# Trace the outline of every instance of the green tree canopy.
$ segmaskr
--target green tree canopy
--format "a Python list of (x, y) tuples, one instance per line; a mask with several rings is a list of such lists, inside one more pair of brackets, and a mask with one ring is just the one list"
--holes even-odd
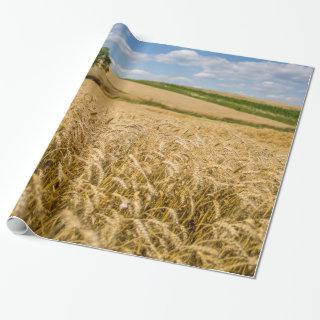
[(109, 54), (109, 48), (105, 47), (102, 47), (97, 56), (94, 62), (95, 65), (102, 68), (107, 72), (109, 71), (109, 67), (111, 63), (111, 60)]

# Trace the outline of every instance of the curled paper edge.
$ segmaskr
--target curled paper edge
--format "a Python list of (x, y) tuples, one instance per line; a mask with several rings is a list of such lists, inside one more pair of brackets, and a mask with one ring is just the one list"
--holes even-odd
[(10, 216), (7, 220), (7, 226), (11, 232), (12, 232), (17, 235), (35, 235), (33, 231), (29, 228), (28, 224), (22, 219), (16, 216)]

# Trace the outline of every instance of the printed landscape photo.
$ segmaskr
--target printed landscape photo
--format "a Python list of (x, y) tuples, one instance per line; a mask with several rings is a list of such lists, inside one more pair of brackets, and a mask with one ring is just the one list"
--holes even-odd
[(304, 103), (313, 69), (309, 67), (138, 41), (123, 24), (115, 24), (104, 44), (12, 214), (24, 220), (36, 234), (51, 239), (60, 240), (187, 265), (250, 276), (254, 276), (262, 247), (285, 169), (298, 120)]

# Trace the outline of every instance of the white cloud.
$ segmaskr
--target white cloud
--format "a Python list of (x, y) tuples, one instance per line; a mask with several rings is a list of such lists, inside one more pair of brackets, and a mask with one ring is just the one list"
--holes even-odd
[(202, 69), (201, 71), (194, 74), (194, 76), (200, 78), (236, 80), (243, 80), (247, 79), (259, 81), (265, 85), (276, 85), (276, 80), (283, 80), (297, 82), (306, 80), (310, 75), (310, 68), (292, 64), (287, 64), (268, 61), (230, 61), (224, 58), (214, 56), (211, 57), (199, 55), (196, 51), (183, 49), (179, 50), (175, 50), (165, 54), (156, 55), (153, 60), (160, 62), (188, 66), (196, 66)]
[(272, 87), (275, 83), (272, 81), (264, 81), (262, 84), (263, 86), (268, 87)]
[(121, 77), (130, 77), (130, 76), (134, 77), (138, 77), (142, 78), (145, 77), (153, 75), (149, 72), (142, 69), (138, 69), (134, 68), (135, 69), (129, 69), (121, 67), (118, 63), (117, 65), (113, 60), (112, 67), (112, 71), (116, 74)]
[(168, 52), (170, 53), (163, 54), (159, 54), (154, 56), (154, 60), (160, 62), (173, 64), (186, 65), (190, 65), (200, 60), (201, 58), (199, 54), (192, 50), (185, 49), (181, 49), (179, 50), (175, 50)]
[(182, 82), (186, 82), (190, 83), (191, 81), (191, 79), (186, 77), (180, 76), (176, 76), (178, 77), (170, 77), (169, 79), (173, 80), (171, 81)]
[(113, 72), (119, 76), (125, 78), (131, 77), (137, 79), (153, 80), (158, 81), (180, 84), (185, 85), (190, 84), (191, 82), (190, 78), (185, 77), (181, 76), (170, 76), (162, 74), (154, 74), (142, 69), (138, 69), (134, 68), (135, 69), (124, 68), (122, 67), (113, 60), (112, 61), (112, 65), (111, 67)]
[(152, 80), (172, 82), (182, 84), (203, 83), (206, 79), (222, 87), (230, 88), (230, 92), (244, 92), (250, 95), (258, 95), (268, 97), (274, 96), (275, 99), (300, 102), (304, 95), (306, 88), (307, 82), (312, 72), (312, 68), (291, 64), (279, 63), (270, 61), (256, 60), (233, 60), (218, 56), (209, 56), (200, 54), (194, 50), (188, 49), (176, 49), (164, 54), (152, 54), (134, 51), (128, 44), (124, 35), (120, 30), (116, 30), (110, 34), (107, 40), (107, 44), (112, 51), (120, 50), (127, 59), (126, 66), (134, 65), (136, 61), (151, 61), (160, 63), (184, 66), (188, 73), (188, 67), (193, 67), (190, 70), (199, 69), (188, 78), (184, 76), (170, 76), (154, 74), (145, 70), (133, 68), (124, 69), (119, 66), (114, 67), (115, 72), (121, 76), (128, 77), (142, 78)]
[(107, 37), (106, 43), (111, 50), (115, 48), (120, 51), (126, 56), (129, 61), (136, 60), (147, 60), (151, 58), (150, 55), (134, 51), (130, 47), (122, 36), (114, 32)]

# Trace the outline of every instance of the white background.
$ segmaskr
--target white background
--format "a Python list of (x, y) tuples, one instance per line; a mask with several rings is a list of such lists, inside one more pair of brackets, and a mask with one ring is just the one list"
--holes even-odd
[[(320, 127), (320, 48), (319, 44), (320, 16), (318, 1), (284, 0), (198, 1), (130, 1), (120, 0), (86, 1), (0, 0), (0, 11), (0, 197), (0, 319), (60, 319), (137, 319), (141, 320), (174, 319), (267, 319), (320, 319), (319, 235)], [(296, 139), (256, 280), (215, 272), (211, 272), (107, 252), (13, 235), (6, 227), (6, 220), (66, 111), (111, 27), (116, 22), (125, 22), (136, 36), (144, 40), (313, 66), (316, 68)]]

